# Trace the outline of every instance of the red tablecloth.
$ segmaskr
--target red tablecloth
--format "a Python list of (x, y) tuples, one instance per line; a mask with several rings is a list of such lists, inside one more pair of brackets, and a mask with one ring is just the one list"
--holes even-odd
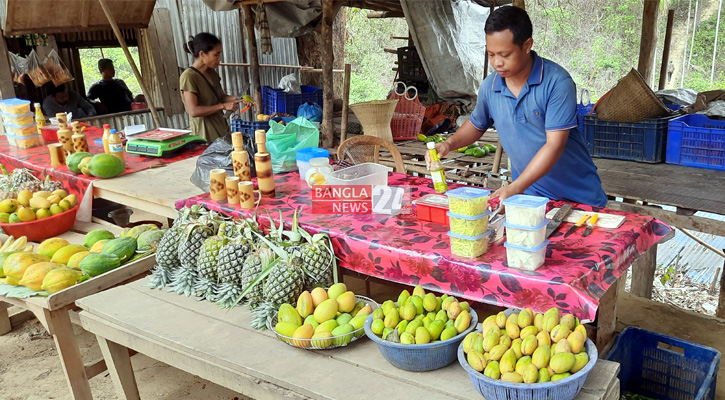
[[(310, 190), (306, 184), (300, 184), (298, 173), (289, 173), (275, 177), (277, 198), (263, 199), (257, 214), (261, 223), (268, 224), (266, 209), (277, 222), (280, 209), (287, 224), (291, 223), (295, 207), (302, 207), (301, 226), (312, 233), (322, 231), (330, 234), (341, 267), (387, 280), (410, 285), (420, 284), (427, 289), (451, 294), (463, 298), (503, 306), (521, 308), (530, 307), (536, 311), (557, 307), (582, 319), (594, 320), (600, 299), (608, 289), (636, 258), (655, 244), (671, 230), (669, 226), (650, 217), (611, 210), (605, 212), (627, 216), (625, 222), (617, 230), (597, 229), (586, 239), (577, 234), (564, 239), (563, 234), (571, 224), (565, 223), (550, 238), (545, 265), (533, 272), (507, 268), (504, 241), (492, 245), (487, 253), (477, 258), (461, 258), (451, 255), (446, 226), (428, 222), (420, 222), (415, 215), (388, 216), (379, 214), (367, 215), (346, 215), (312, 214)], [(249, 216), (251, 212), (220, 202), (212, 201), (207, 194), (176, 202), (177, 208), (199, 204), (228, 215)], [(413, 199), (434, 192), (431, 179), (391, 173), (389, 185), (411, 185)], [(574, 205), (574, 210), (599, 211), (598, 207)], [(551, 201), (547, 207), (559, 207), (563, 202)]]
[[(22, 149), (9, 145), (4, 135), (0, 140), (0, 163), (6, 166), (9, 171), (18, 168), (26, 168), (32, 170), (42, 179), (47, 173), (65, 185), (71, 192), (83, 195), (92, 181), (100, 178), (71, 173), (65, 165), (53, 168), (51, 166), (49, 153), (46, 146), (40, 146), (28, 149)], [(146, 169), (200, 155), (206, 149), (206, 145), (199, 145), (192, 149), (182, 151), (169, 158), (163, 158), (149, 157), (126, 153), (126, 170), (122, 175), (140, 171)], [(95, 140), (101, 138), (103, 132), (101, 128), (89, 126), (84, 129), (91, 154), (103, 153), (103, 144), (95, 144)]]

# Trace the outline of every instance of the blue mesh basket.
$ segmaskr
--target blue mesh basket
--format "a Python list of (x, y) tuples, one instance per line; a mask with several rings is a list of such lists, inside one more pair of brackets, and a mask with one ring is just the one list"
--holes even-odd
[(457, 348), (462, 342), (466, 335), (474, 329), (478, 322), (477, 313), (471, 309), (470, 311), (472, 318), (468, 329), (454, 337), (444, 341), (418, 345), (408, 345), (390, 342), (379, 337), (371, 331), (371, 325), (373, 320), (372, 315), (367, 318), (364, 327), (366, 335), (377, 344), (380, 351), (384, 358), (394, 366), (400, 369), (418, 372), (436, 370), (444, 367), (455, 361)]
[(587, 338), (586, 347), (590, 361), (580, 371), (566, 378), (552, 382), (529, 384), (507, 382), (490, 378), (472, 368), (468, 363), (461, 344), (458, 349), (458, 361), (468, 374), (476, 390), (487, 400), (571, 400), (575, 398), (583, 386), (588, 374), (594, 366), (598, 358), (598, 352), (593, 342)]

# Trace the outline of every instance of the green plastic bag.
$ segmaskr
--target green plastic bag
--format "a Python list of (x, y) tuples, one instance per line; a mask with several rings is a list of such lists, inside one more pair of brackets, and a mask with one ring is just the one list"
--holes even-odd
[(274, 121), (269, 121), (270, 127), (266, 135), (267, 145), (267, 149), (270, 154), (272, 161), (273, 172), (277, 173), (293, 171), (297, 171), (296, 158), (296, 151), (301, 149), (319, 146), (319, 131), (316, 126), (305, 118), (300, 117), (284, 125)]

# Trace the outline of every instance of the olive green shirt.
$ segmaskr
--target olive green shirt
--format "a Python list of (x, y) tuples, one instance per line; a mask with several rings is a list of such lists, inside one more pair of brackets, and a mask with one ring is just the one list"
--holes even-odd
[[(188, 91), (196, 94), (198, 99), (198, 106), (211, 106), (219, 104), (223, 101), (224, 92), (221, 86), (221, 77), (213, 70), (208, 71), (212, 77), (211, 82), (208, 81), (204, 75), (188, 67), (180, 76), (180, 89), (183, 91)], [(204, 138), (209, 142), (213, 142), (217, 138), (222, 137), (229, 133), (230, 129), (228, 124), (224, 116), (224, 112), (221, 110), (213, 114), (203, 117), (190, 117), (190, 128), (195, 134)], [(213, 91), (210, 82), (213, 87)]]

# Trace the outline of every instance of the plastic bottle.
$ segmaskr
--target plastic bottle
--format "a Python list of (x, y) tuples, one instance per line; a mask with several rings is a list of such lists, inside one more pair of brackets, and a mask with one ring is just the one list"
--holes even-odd
[(35, 111), (35, 120), (38, 132), (38, 134), (42, 135), (41, 128), (42, 127), (46, 125), (46, 120), (43, 114), (40, 103), (34, 103)]
[(103, 132), (102, 139), (104, 151), (106, 153), (110, 153), (108, 142), (109, 144), (110, 131), (111, 129), (109, 124), (104, 124), (103, 127)]
[(109, 154), (115, 155), (122, 160), (125, 168), (125, 160), (123, 144), (122, 140), (120, 136), (115, 129), (111, 129), (108, 141)]
[(435, 191), (439, 193), (445, 193), (448, 189), (445, 175), (442, 163), (441, 163), (436, 150), (435, 149), (435, 142), (428, 142), (427, 147), (429, 152), (430, 166), (430, 170), (434, 186)]

